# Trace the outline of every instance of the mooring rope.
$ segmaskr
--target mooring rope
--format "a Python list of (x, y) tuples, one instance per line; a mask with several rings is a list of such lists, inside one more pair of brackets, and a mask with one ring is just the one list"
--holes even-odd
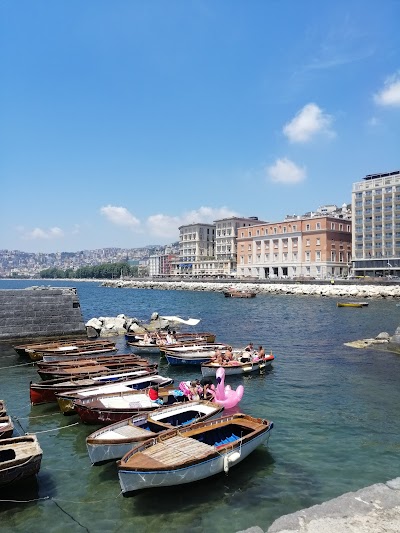
[(62, 426), (62, 427), (45, 430), (39, 431), (35, 431), (35, 434), (46, 433), (46, 432), (57, 431), (74, 426), (79, 424), (79, 422), (77, 422), (66, 426)]
[(0, 370), (6, 370), (12, 368), (25, 366), (30, 365), (34, 366), (35, 363), (31, 361), (32, 362), (8, 366), (6, 367), (1, 367)]

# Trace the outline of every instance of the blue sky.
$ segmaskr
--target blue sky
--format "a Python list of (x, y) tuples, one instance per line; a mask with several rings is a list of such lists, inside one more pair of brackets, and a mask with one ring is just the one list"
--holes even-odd
[(334, 2), (282, 0), (217, 0), (63, 0), (1, 0), (0, 5), (0, 225), (0, 248), (33, 252), (74, 251), (107, 247), (133, 248), (151, 244), (165, 244), (178, 240), (180, 224), (211, 221), (231, 215), (252, 216), (271, 222), (282, 220), (287, 214), (301, 214), (325, 204), (350, 203), (352, 184), (368, 174), (400, 169), (400, 1), (339, 0)]

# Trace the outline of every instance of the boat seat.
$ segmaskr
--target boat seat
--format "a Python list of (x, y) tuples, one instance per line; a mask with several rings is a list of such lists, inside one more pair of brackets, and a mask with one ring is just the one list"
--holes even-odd
[(139, 437), (144, 436), (150, 438), (156, 435), (157, 434), (153, 432), (133, 425), (128, 424), (130, 425), (123, 426), (119, 428), (116, 428), (113, 432), (124, 437)]

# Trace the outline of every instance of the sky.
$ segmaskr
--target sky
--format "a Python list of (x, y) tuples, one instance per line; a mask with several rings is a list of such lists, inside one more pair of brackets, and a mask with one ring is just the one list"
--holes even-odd
[(338, 0), (334, 2), (277, 0), (0, 0), (0, 249), (34, 252), (78, 251), (112, 247), (131, 248), (172, 243), (179, 239), (179, 226), (196, 222), (209, 223), (229, 216), (256, 216), (262, 221), (277, 222), (292, 214), (300, 215), (324, 205), (351, 203), (352, 184), (371, 174), (400, 170), (400, 1)]

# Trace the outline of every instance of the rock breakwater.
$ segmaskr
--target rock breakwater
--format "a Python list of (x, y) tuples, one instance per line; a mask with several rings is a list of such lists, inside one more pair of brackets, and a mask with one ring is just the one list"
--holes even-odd
[(400, 298), (400, 285), (396, 284), (391, 285), (371, 284), (342, 284), (338, 283), (332, 284), (304, 283), (246, 283), (242, 282), (238, 283), (205, 282), (197, 281), (169, 281), (147, 280), (142, 281), (116, 280), (102, 282), (103, 286), (123, 288), (163, 290), (179, 290), (198, 291), (221, 292), (231, 288), (254, 291), (260, 294), (300, 295), (324, 297), (329, 297), (349, 299), (370, 298)]

